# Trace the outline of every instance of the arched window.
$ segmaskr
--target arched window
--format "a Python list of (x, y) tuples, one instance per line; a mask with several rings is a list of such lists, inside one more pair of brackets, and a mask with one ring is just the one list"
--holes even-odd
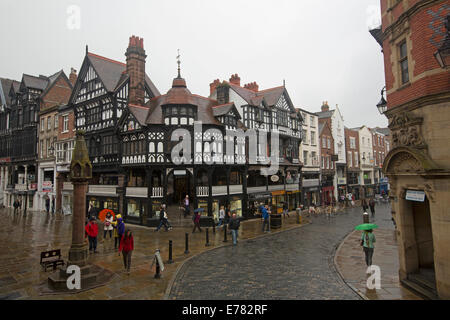
[(196, 142), (196, 152), (202, 152), (202, 146), (201, 142)]
[(162, 142), (158, 142), (157, 148), (157, 152), (159, 153), (163, 153), (163, 144)]
[(209, 153), (210, 151), (210, 146), (209, 142), (205, 142), (204, 145), (204, 153)]
[(150, 142), (149, 145), (149, 151), (150, 153), (154, 153), (155, 151), (155, 144), (154, 142)]

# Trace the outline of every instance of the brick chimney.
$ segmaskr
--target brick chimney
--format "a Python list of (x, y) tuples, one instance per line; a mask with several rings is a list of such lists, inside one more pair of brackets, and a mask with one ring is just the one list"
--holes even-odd
[(73, 68), (71, 68), (71, 71), (69, 77), (69, 81), (71, 82), (72, 86), (76, 86), (75, 85), (77, 78), (77, 70), (76, 70)]
[(140, 38), (133, 35), (129, 39), (129, 45), (125, 54), (127, 63), (126, 67), (126, 71), (130, 78), (129, 87), (129, 102), (132, 104), (143, 105), (145, 101), (145, 66), (146, 56), (145, 51), (143, 47), (143, 38)]
[(217, 79), (215, 80), (211, 83), (210, 84), (210, 97), (213, 94), (217, 87), (220, 83), (220, 81), (221, 80)]
[(250, 82), (252, 83), (245, 84), (244, 87), (245, 88), (249, 90), (251, 90), (255, 92), (258, 92), (259, 88), (259, 87), (256, 82)]
[(321, 109), (322, 112), (327, 111), (329, 111), (329, 106), (327, 101), (323, 102)]
[(233, 74), (229, 80), (229, 82), (235, 85), (240, 86), (240, 76), (239, 78), (238, 74), (234, 74), (234, 76)]

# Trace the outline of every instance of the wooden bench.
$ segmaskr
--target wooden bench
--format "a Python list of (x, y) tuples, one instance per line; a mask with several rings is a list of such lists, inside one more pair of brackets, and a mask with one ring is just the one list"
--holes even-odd
[(55, 249), (57, 250), (53, 250), (41, 252), (40, 259), (40, 263), (46, 273), (48, 266), (52, 266), (54, 271), (58, 265), (64, 265), (64, 261), (61, 258), (61, 250), (59, 249)]

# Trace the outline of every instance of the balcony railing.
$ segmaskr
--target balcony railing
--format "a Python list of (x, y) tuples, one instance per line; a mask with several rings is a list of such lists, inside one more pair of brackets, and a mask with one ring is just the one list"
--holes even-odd
[(241, 194), (243, 191), (243, 186), (241, 185), (230, 185), (229, 188), (229, 193), (232, 194)]
[(284, 185), (269, 185), (269, 191), (277, 191), (284, 190)]
[(164, 188), (162, 187), (152, 187), (152, 197), (157, 198), (162, 198), (163, 196)]
[(148, 188), (146, 187), (127, 187), (126, 190), (126, 196), (129, 197), (140, 197), (147, 198), (148, 196)]
[(248, 187), (247, 189), (247, 193), (254, 193), (265, 192), (266, 190), (266, 186), (261, 186), (257, 187)]
[(197, 196), (200, 197), (204, 197), (209, 196), (209, 187), (207, 186), (197, 186)]
[(286, 186), (286, 190), (290, 191), (294, 191), (299, 189), (299, 185), (298, 183), (296, 184), (287, 184)]

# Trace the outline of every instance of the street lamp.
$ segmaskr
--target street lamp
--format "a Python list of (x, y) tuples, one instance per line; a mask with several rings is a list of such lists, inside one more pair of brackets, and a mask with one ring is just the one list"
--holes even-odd
[(441, 68), (446, 68), (450, 67), (450, 14), (446, 16), (446, 21), (444, 24), (446, 28), (446, 34), (443, 42), (441, 46), (434, 54), (435, 57)]
[(383, 95), (386, 90), (386, 86), (385, 85), (381, 91), (381, 99), (379, 103), (378, 102), (377, 107), (381, 115), (382, 113), (382, 115), (386, 112), (387, 108), (387, 103), (385, 99), (384, 100), (384, 95)]

